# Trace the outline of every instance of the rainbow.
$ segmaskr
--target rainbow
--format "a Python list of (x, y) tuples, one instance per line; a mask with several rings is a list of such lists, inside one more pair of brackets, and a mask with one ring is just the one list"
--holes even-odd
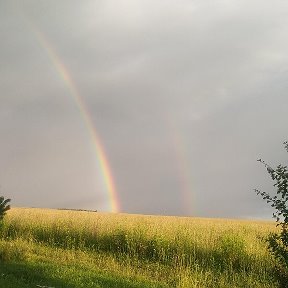
[(65, 66), (63, 62), (58, 55), (43, 33), (36, 27), (31, 23), (31, 27), (39, 42), (46, 52), (49, 58), (53, 64), (58, 75), (65, 85), (70, 94), (74, 100), (81, 114), (83, 119), (91, 138), (93, 144), (96, 157), (103, 179), (104, 184), (109, 198), (110, 210), (113, 212), (120, 212), (120, 202), (117, 195), (112, 173), (104, 148), (96, 131), (94, 124), (87, 106), (77, 87), (73, 81), (71, 76), (68, 70)]
[(193, 185), (191, 177), (191, 171), (190, 166), (187, 160), (187, 151), (185, 143), (183, 139), (182, 133), (180, 133), (178, 128), (174, 122), (172, 117), (167, 117), (168, 130), (171, 134), (171, 140), (175, 153), (176, 167), (179, 181), (180, 189), (182, 195), (181, 200), (182, 198), (182, 206), (187, 215), (193, 215), (195, 211), (193, 207), (195, 204), (195, 200), (193, 197)]

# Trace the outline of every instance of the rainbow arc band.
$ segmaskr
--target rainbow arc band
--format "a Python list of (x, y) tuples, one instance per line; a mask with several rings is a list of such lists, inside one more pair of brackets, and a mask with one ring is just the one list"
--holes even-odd
[(120, 204), (116, 190), (113, 178), (111, 169), (103, 146), (97, 133), (87, 106), (73, 81), (71, 76), (68, 70), (65, 66), (63, 62), (58, 55), (43, 33), (33, 25), (32, 29), (36, 36), (39, 42), (46, 52), (50, 60), (53, 64), (57, 73), (61, 79), (64, 83), (69, 93), (73, 98), (81, 114), (86, 127), (87, 127), (89, 133), (94, 147), (96, 156), (107, 192), (109, 199), (109, 201), (111, 212), (115, 212), (115, 213), (120, 211)]

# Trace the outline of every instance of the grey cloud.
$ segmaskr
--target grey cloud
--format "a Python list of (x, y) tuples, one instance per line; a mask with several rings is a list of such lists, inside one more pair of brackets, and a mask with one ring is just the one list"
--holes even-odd
[(259, 156), (273, 162), (284, 159), (281, 144), (285, 139), (287, 96), (287, 4), (283, 1), (214, 1), (59, 1), (32, 1), (1, 1), (0, 34), (4, 44), (0, 47), (0, 93), (0, 131), (2, 135), (0, 177), (3, 188), (12, 195), (18, 205), (62, 207), (79, 205), (83, 208), (107, 209), (107, 200), (99, 182), (91, 141), (80, 111), (61, 76), (34, 30), (38, 30), (55, 51), (67, 69), (83, 100), (104, 146), (113, 172), (123, 212), (233, 217), (267, 216), (270, 210), (253, 193), (256, 183), (263, 183), (263, 189), (269, 188), (269, 180), (255, 161)]

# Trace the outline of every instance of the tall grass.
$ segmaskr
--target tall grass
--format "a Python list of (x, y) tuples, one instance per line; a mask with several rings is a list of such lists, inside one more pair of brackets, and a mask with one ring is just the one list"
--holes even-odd
[(273, 277), (273, 264), (265, 246), (264, 238), (275, 229), (271, 222), (258, 221), (248, 221), (175, 217), (133, 215), (38, 209), (14, 209), (9, 212), (2, 228), (1, 235), (2, 239), (9, 242), (24, 240), (35, 245), (41, 245), (47, 247), (53, 251), (82, 251), (93, 257), (107, 257), (119, 264), (120, 272), (124, 267), (133, 271), (132, 275), (138, 275), (156, 280), (169, 287), (277, 287)]

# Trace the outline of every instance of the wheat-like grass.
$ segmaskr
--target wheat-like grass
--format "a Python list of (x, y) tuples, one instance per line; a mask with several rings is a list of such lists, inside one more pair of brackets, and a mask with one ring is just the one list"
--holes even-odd
[(153, 279), (171, 287), (226, 287), (228, 282), (230, 287), (249, 284), (249, 287), (274, 287), (273, 272), (273, 262), (267, 251), (264, 240), (270, 232), (275, 231), (275, 226), (272, 222), (223, 219), (210, 219), (182, 217), (152, 216), (87, 212), (83, 211), (54, 210), (50, 209), (13, 208), (8, 213), (2, 228), (2, 240), (13, 242), (22, 240), (34, 245), (41, 245), (47, 249), (54, 249), (70, 256), (76, 253), (86, 253), (88, 258), (106, 259), (101, 262), (109, 263), (109, 272), (113, 268), (127, 276)]

